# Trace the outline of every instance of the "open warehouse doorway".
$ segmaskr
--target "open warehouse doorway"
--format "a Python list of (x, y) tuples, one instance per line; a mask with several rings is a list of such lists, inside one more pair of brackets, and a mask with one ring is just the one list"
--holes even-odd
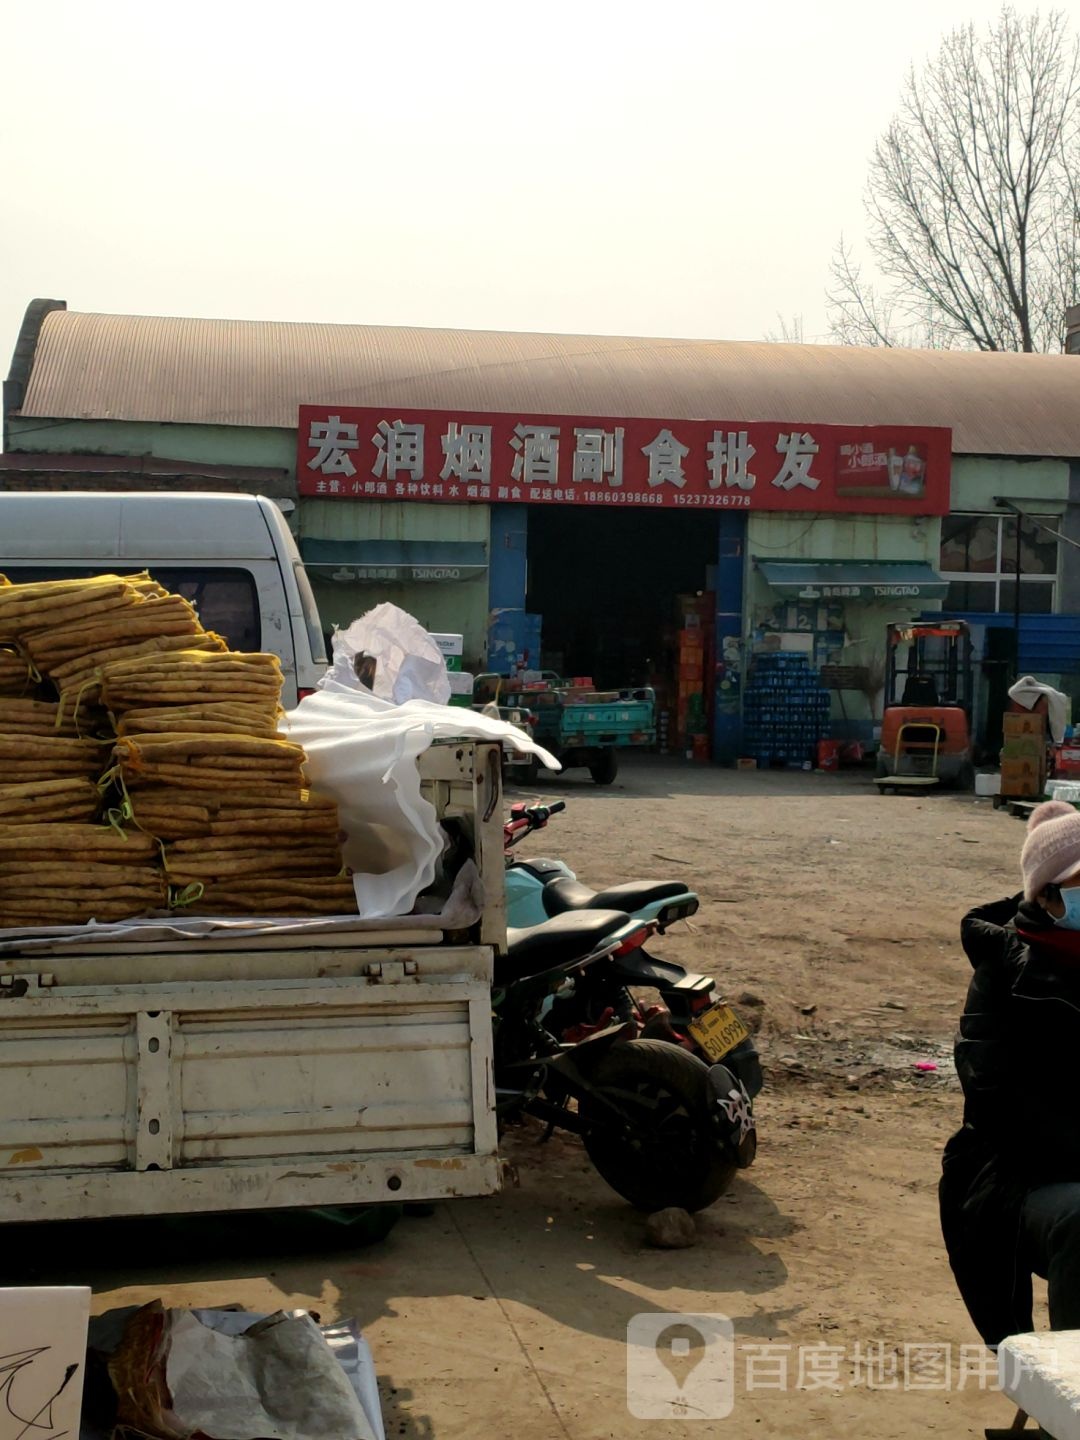
[(670, 683), (678, 664), (679, 597), (710, 590), (718, 554), (718, 514), (667, 509), (570, 506), (533, 506), (528, 516), (528, 610), (542, 617), (542, 666), (568, 676), (589, 676), (600, 689)]

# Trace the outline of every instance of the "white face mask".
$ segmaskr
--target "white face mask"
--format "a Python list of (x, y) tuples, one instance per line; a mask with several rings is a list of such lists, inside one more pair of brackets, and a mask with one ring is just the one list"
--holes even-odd
[(1058, 927), (1066, 929), (1080, 931), (1080, 887), (1075, 886), (1060, 891), (1061, 900), (1065, 907), (1065, 914), (1054, 922)]

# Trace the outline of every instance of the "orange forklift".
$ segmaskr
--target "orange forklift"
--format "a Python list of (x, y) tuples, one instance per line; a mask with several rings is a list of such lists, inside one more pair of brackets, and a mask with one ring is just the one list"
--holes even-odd
[(880, 745), (877, 756), (876, 783), (883, 792), (948, 786), (969, 789), (974, 785), (972, 718), (974, 671), (970, 631), (963, 621), (931, 621), (889, 625), (887, 635), (885, 704)]

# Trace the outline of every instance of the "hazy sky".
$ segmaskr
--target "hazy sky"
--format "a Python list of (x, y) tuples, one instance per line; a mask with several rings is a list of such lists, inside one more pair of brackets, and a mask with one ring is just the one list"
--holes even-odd
[(37, 295), (64, 299), (73, 310), (755, 339), (776, 326), (776, 314), (803, 315), (808, 338), (825, 333), (824, 279), (837, 236), (861, 234), (860, 199), (871, 145), (894, 111), (909, 61), (923, 59), (952, 25), (996, 16), (1000, 0), (846, 0), (633, 4), (583, 0), (534, 3), (379, 4), (313, 0), (300, 4), (141, 0), (29, 0), (5, 6), (0, 59), (0, 373), (6, 369), (26, 301)]

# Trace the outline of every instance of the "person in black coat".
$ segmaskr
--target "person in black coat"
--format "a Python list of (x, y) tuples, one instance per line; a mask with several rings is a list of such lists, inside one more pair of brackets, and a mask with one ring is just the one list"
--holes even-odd
[(1032, 1273), (1047, 1279), (1051, 1329), (1080, 1329), (1080, 854), (1080, 812), (1064, 802), (1049, 801), (1033, 811), (1021, 857), (1023, 894), (972, 910), (962, 921), (961, 938), (973, 970), (954, 1055), (964, 1094), (964, 1124), (946, 1145), (939, 1194), (943, 1236), (960, 1293), (984, 1342), (993, 1348), (1008, 1335), (1032, 1331)]

